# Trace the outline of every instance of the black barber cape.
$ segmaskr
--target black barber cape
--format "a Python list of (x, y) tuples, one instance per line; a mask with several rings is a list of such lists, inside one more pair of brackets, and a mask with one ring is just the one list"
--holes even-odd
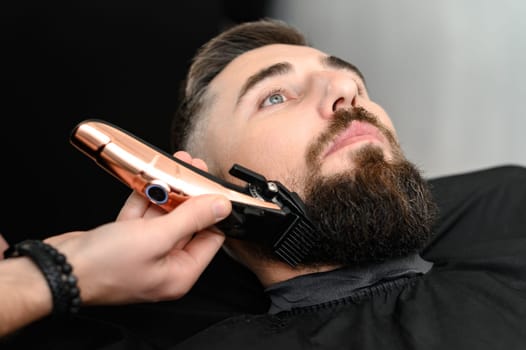
[[(429, 272), (402, 274), (350, 292), (344, 297), (322, 301), (317, 304), (296, 306), (298, 298), (297, 293), (289, 304), (289, 309), (263, 315), (244, 315), (228, 319), (200, 333), (184, 342), (176, 349), (319, 349), (509, 349), (526, 349), (526, 170), (521, 168), (507, 167), (432, 181), (441, 210), (441, 217), (434, 240), (420, 255), (427, 261), (434, 262)], [(326, 291), (329, 295), (340, 282), (333, 280)], [(305, 287), (304, 295), (320, 293)], [(336, 272), (338, 279), (344, 278), (345, 274)]]
[[(0, 342), (0, 348), (71, 349), (243, 349), (456, 349), (526, 349), (526, 167), (505, 166), (429, 180), (440, 209), (440, 217), (434, 231), (436, 236), (419, 257), (360, 272), (346, 269), (316, 276), (325, 283), (317, 285), (314, 276), (304, 276), (270, 288), (265, 295), (253, 275), (220, 253), (188, 296), (177, 302), (104, 308), (86, 308), (76, 317), (67, 321), (48, 318), (28, 327)], [(345, 279), (354, 287), (346, 287)], [(268, 295), (274, 298), (271, 305)]]

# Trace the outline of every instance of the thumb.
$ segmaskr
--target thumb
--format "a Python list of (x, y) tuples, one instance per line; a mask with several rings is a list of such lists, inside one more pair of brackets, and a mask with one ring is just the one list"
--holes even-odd
[(153, 219), (156, 223), (155, 227), (159, 228), (156, 239), (163, 240), (167, 247), (172, 247), (180, 240), (185, 237), (201, 231), (206, 228), (213, 225), (228, 216), (232, 209), (231, 203), (226, 197), (219, 195), (202, 195), (190, 198), (170, 212), (166, 214)]

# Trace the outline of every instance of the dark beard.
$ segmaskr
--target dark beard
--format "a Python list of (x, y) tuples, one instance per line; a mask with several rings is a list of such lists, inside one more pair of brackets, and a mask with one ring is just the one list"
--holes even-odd
[[(362, 108), (355, 108), (351, 111), (342, 110), (335, 113), (331, 124), (307, 150), (306, 159), (309, 171), (305, 178), (304, 197), (307, 213), (317, 227), (319, 240), (298, 267), (314, 267), (324, 265), (356, 265), (381, 262), (419, 252), (431, 238), (431, 229), (438, 211), (427, 183), (413, 164), (406, 160), (393, 134), (377, 121), (376, 117)], [(383, 152), (378, 146), (367, 145), (350, 155), (355, 165), (354, 169), (331, 176), (321, 176), (320, 171), (320, 156), (328, 143), (336, 135), (347, 128), (353, 120), (365, 121), (377, 127), (384, 135), (391, 146), (392, 160), (386, 161)], [(279, 260), (270, 247), (252, 242), (244, 241), (240, 244), (253, 255), (263, 260)]]
[(389, 259), (403, 257), (421, 250), (431, 237), (431, 229), (436, 213), (436, 208), (427, 184), (414, 165), (404, 159), (399, 159), (392, 163), (385, 162), (382, 150), (374, 146), (365, 146), (356, 153), (353, 159), (357, 165), (355, 170), (328, 177), (313, 176), (307, 185), (305, 202), (308, 214), (319, 230), (319, 239), (315, 248), (302, 263), (307, 266), (322, 265), (355, 265), (382, 262)]

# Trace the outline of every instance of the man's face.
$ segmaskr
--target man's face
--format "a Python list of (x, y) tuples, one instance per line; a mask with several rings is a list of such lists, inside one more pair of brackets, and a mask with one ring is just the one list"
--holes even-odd
[[(213, 80), (209, 87), (212, 98), (203, 125), (204, 133), (198, 133), (205, 139), (197, 141), (206, 148), (204, 158), (210, 165), (212, 171), (233, 181), (227, 172), (235, 162), (264, 175), (268, 180), (278, 180), (291, 189), (303, 195), (307, 173), (315, 171), (324, 176), (331, 175), (350, 170), (356, 166), (353, 155), (366, 145), (373, 145), (379, 148), (388, 161), (398, 153), (393, 124), (382, 108), (370, 100), (359, 72), (352, 66), (310, 47), (277, 44), (263, 47), (250, 51), (236, 58)], [(331, 126), (336, 111), (358, 106), (376, 116), (377, 126), (356, 121), (349, 125)]]
[[(206, 113), (195, 134), (204, 139), (198, 141), (204, 149), (201, 155), (207, 162), (212, 172), (231, 181), (228, 171), (235, 162), (264, 175), (267, 179), (279, 181), (304, 199), (307, 214), (318, 227), (317, 245), (304, 260), (305, 265), (348, 265), (381, 261), (414, 253), (429, 240), (434, 208), (426, 182), (415, 167), (405, 159), (397, 142), (393, 125), (384, 110), (369, 99), (359, 72), (350, 64), (309, 47), (285, 45), (269, 45), (246, 53), (233, 60), (210, 84), (210, 101)], [(251, 247), (251, 251), (273, 260), (273, 255), (263, 247)]]

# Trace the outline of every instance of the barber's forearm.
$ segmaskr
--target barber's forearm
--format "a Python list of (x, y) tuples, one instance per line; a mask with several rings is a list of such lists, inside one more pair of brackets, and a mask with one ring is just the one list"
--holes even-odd
[(0, 261), (0, 337), (4, 336), (49, 314), (52, 309), (52, 298), (50, 290), (44, 277), (40, 271), (32, 261), (25, 257), (19, 257)]

